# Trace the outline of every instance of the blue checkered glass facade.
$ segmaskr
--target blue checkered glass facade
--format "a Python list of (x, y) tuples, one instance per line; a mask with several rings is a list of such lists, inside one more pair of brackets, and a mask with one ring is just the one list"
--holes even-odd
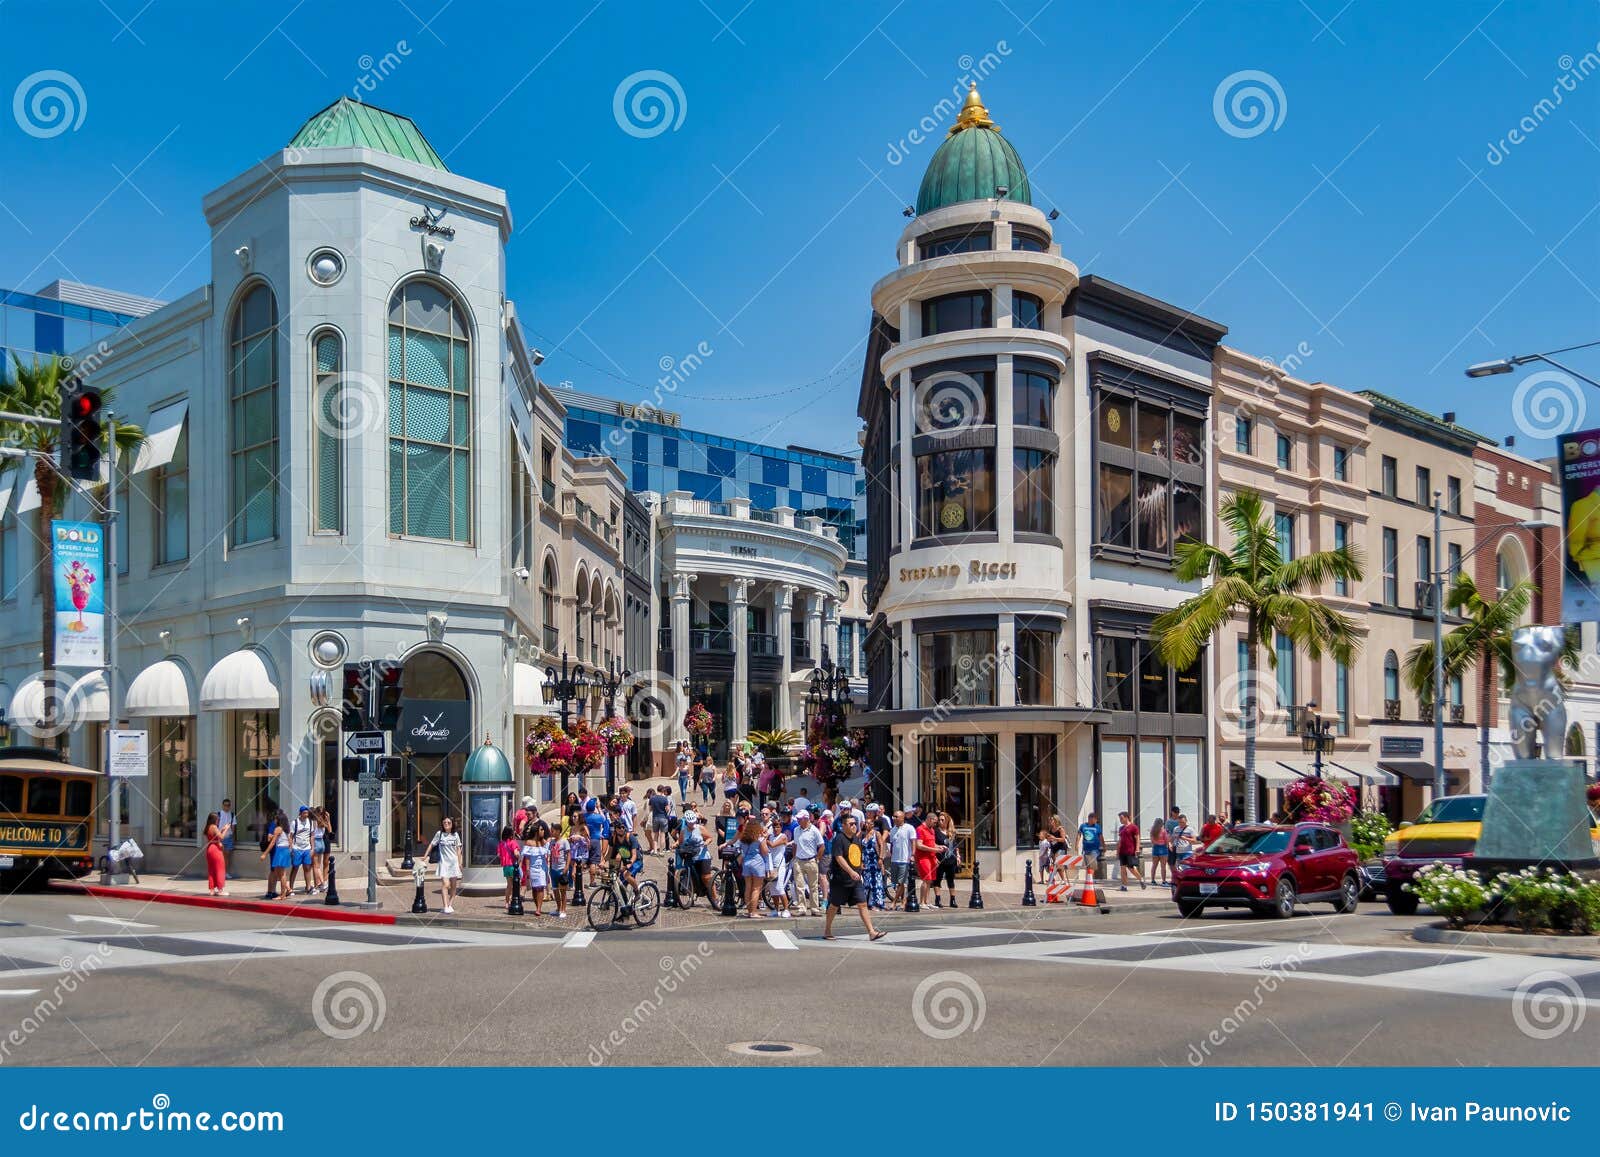
[(0, 290), (0, 357), (10, 373), (14, 358), (26, 365), (54, 354), (76, 353), (89, 349), (135, 319), (135, 316), (15, 291)]
[(755, 509), (793, 508), (798, 516), (816, 516), (835, 526), (851, 558), (865, 560), (865, 479), (859, 459), (781, 448), (569, 406), (565, 429), (566, 446), (577, 456), (607, 456), (618, 462), (633, 491), (687, 491), (696, 498), (716, 502), (746, 497)]

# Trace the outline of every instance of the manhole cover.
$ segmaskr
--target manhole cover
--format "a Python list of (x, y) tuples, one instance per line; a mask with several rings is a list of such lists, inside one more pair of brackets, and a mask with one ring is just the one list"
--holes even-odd
[(727, 1046), (729, 1051), (737, 1055), (757, 1057), (799, 1057), (816, 1055), (821, 1051), (817, 1047), (799, 1043), (772, 1041), (750, 1041), (733, 1043)]

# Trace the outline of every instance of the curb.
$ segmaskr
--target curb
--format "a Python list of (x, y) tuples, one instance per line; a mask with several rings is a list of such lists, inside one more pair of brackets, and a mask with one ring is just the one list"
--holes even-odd
[(1587, 959), (1600, 957), (1600, 936), (1541, 936), (1509, 933), (1457, 930), (1433, 924), (1416, 926), (1411, 932), (1411, 937), (1420, 942), (1486, 950), (1500, 949), (1519, 951), (1533, 950), (1542, 955), (1570, 956)]
[(391, 925), (396, 923), (396, 915), (388, 913), (351, 911), (342, 907), (319, 904), (296, 904), (205, 896), (183, 893), (149, 891), (145, 889), (55, 881), (51, 884), (57, 891), (114, 899), (129, 900), (307, 919), (353, 923)]

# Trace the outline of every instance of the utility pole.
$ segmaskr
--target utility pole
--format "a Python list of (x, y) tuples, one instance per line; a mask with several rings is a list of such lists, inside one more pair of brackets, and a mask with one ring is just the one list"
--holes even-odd
[(1433, 543), (1430, 564), (1430, 587), (1433, 604), (1433, 631), (1434, 769), (1435, 773), (1434, 800), (1442, 799), (1446, 793), (1446, 778), (1444, 766), (1444, 729), (1445, 687), (1442, 645), (1443, 635), (1443, 580), (1440, 491), (1433, 492)]
[(103, 745), (103, 760), (112, 799), (109, 811), (108, 858), (113, 878), (118, 875), (109, 854), (120, 844), (120, 816), (125, 782), (111, 775), (112, 751), (111, 733), (118, 728), (121, 705), (117, 682), (118, 592), (119, 571), (117, 550), (118, 494), (116, 443), (117, 422), (114, 413), (107, 411), (107, 434), (108, 490), (105, 511), (106, 541), (106, 626), (104, 679), (108, 698), (108, 716), (106, 740)]

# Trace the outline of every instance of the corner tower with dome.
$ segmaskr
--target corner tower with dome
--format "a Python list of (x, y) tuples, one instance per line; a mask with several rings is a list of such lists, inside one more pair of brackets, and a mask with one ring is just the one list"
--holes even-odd
[(923, 175), (913, 215), (896, 244), (896, 265), (871, 290), (873, 314), (859, 398), (868, 499), (869, 703), (854, 722), (866, 728), (881, 787), (903, 805), (918, 801), (955, 815), (966, 871), (976, 862), (984, 880), (1018, 881), (1045, 822), (1059, 814), (1070, 831), (1093, 809), (1109, 829), (1124, 809), (1145, 826), (1176, 804), (1195, 821), (1220, 798), (1206, 721), (1210, 655), (1183, 673), (1159, 665), (1147, 645), (1150, 620), (1191, 593), (1173, 577), (1173, 546), (1181, 537), (1213, 532), (1209, 492), (1211, 360), (1225, 327), (1078, 268), (1061, 252), (1018, 151), (1003, 134), (974, 85)]

